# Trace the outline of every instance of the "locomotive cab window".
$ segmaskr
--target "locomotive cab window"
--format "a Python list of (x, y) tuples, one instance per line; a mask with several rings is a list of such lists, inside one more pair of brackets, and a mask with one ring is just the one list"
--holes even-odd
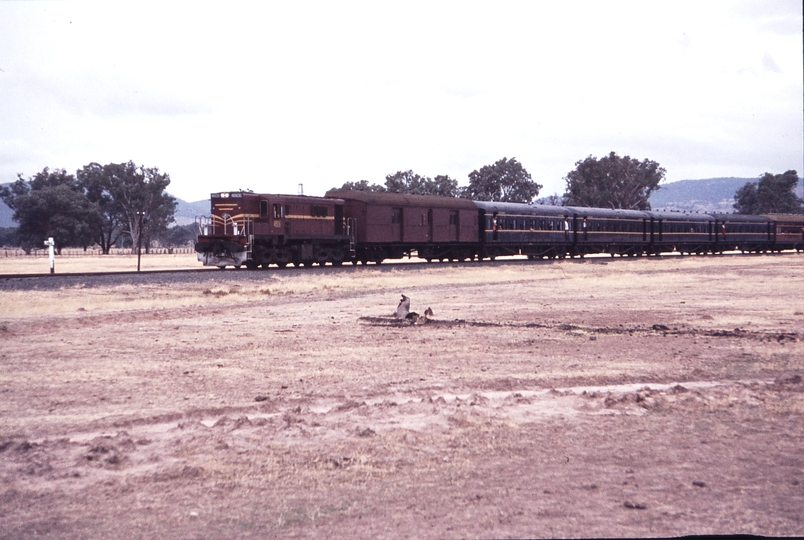
[(260, 200), (260, 219), (264, 219), (268, 218), (268, 201), (264, 200)]
[(326, 206), (322, 206), (313, 205), (311, 208), (311, 217), (328, 217), (328, 209)]
[(284, 208), (282, 205), (278, 204), (274, 204), (273, 209), (274, 219), (279, 219), (284, 217), (285, 215)]

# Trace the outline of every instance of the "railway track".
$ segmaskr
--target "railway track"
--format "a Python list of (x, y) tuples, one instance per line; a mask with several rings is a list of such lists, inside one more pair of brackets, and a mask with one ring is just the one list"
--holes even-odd
[[(149, 276), (179, 274), (222, 274), (219, 268), (206, 266), (198, 268), (131, 271), (79, 272), (11, 274), (0, 274), (0, 280), (8, 280), (15, 279), (19, 280), (52, 278), (95, 277)], [(468, 262), (458, 261), (429, 263), (423, 259), (412, 260), (408, 259), (383, 261), (382, 265), (371, 264), (370, 267), (403, 264), (425, 265), (436, 264), (477, 264), (495, 265), (500, 263), (533, 264), (553, 264), (560, 261), (575, 262), (591, 261), (604, 262), (615, 260), (628, 260), (641, 259), (642, 257), (602, 254), (590, 254), (583, 258), (549, 259), (528, 260), (525, 256), (516, 256), (487, 260)], [(227, 268), (223, 271), (228, 275), (239, 273), (258, 274), (268, 271), (278, 271), (291, 272), (295, 270), (302, 272), (325, 269), (333, 271), (337, 268), (343, 270), (366, 266), (357, 264), (353, 266), (347, 265), (340, 267), (325, 266), (305, 267), (290, 267), (285, 268), (275, 267), (268, 269)], [(725, 252), (717, 255), (718, 257), (739, 256), (775, 256), (795, 254), (800, 253), (792, 250), (777, 252), (770, 252), (759, 254), (745, 254), (739, 251)], [(657, 257), (670, 259), (694, 256), (668, 252), (660, 254)], [(713, 257), (709, 255), (696, 255), (699, 257), (706, 256)]]
[(17, 274), (0, 274), (0, 279), (22, 279), (68, 277), (92, 277), (138, 275), (178, 274), (187, 273), (214, 272), (214, 268), (205, 267), (207, 268), (187, 269), (157, 270), (131, 271), (84, 272), (41, 273)]

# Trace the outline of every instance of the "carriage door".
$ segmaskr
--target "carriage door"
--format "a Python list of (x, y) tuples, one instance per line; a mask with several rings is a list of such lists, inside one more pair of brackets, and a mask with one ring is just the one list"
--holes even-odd
[(433, 214), (433, 209), (428, 209), (427, 220), (428, 218), (428, 241), (433, 243), (434, 239), (434, 235)]
[(334, 235), (343, 235), (343, 205), (336, 204), (334, 210)]
[(402, 242), (403, 220), (403, 213), (402, 208), (391, 208), (391, 242)]
[(451, 210), (449, 213), (449, 235), (448, 237), (450, 242), (454, 242), (459, 240), (459, 212), (456, 210)]

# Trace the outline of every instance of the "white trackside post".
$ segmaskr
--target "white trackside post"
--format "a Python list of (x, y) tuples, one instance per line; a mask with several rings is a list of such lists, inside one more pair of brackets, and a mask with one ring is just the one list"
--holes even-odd
[(54, 248), (55, 244), (53, 237), (49, 237), (48, 240), (44, 241), (44, 245), (48, 247), (49, 251), (50, 271), (51, 274), (54, 274), (55, 256), (55, 252)]

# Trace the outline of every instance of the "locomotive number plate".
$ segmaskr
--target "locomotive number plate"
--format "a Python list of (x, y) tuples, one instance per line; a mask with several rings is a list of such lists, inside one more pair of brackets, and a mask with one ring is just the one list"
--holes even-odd
[(282, 227), (281, 226), (281, 221), (277, 220), (276, 219), (273, 223), (273, 227), (278, 228)]

